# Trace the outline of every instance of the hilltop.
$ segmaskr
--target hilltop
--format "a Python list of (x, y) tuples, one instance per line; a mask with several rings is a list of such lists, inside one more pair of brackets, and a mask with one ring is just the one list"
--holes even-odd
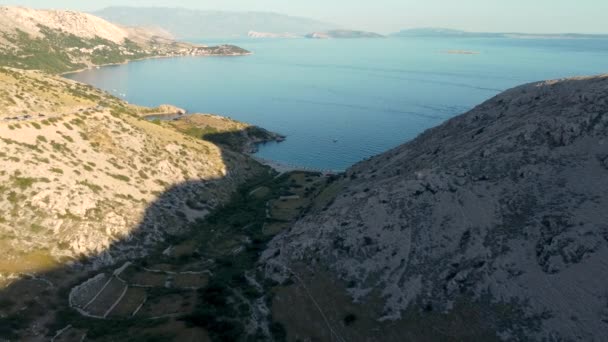
[(608, 181), (608, 75), (533, 83), (512, 89), (388, 152), (357, 164), (332, 185), (335, 198), (330, 204), (309, 213), (292, 227), (275, 238), (264, 255), (267, 276), (286, 285), (274, 299), (273, 313), (286, 327), (289, 339), (384, 340), (436, 340), (449, 336), (455, 340), (597, 340), (608, 334), (608, 310), (605, 284), (608, 279), (608, 217), (606, 213)]

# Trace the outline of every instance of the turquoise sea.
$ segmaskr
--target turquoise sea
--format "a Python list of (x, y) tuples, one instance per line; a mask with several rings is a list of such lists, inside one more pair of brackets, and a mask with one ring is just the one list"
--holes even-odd
[[(152, 106), (168, 103), (185, 108), (190, 112), (215, 113), (252, 123), (288, 136), (284, 143), (263, 145), (257, 156), (285, 164), (320, 169), (342, 170), (362, 159), (385, 151), (413, 138), (423, 131), (467, 110), (502, 91), (519, 84), (546, 79), (608, 73), (608, 40), (502, 39), (387, 38), (355, 40), (231, 40), (204, 42), (209, 44), (232, 43), (252, 51), (255, 55), (242, 57), (192, 57), (147, 60), (86, 71), (66, 76), (99, 87), (136, 104)], [(447, 54), (448, 49), (474, 51), (479, 54)]]

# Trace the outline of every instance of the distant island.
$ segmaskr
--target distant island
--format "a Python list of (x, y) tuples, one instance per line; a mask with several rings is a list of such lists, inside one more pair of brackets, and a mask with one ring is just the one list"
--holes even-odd
[(416, 28), (412, 29), (407, 29), (390, 35), (393, 37), (424, 37), (428, 38), (432, 37), (439, 38), (506, 38), (529, 39), (608, 39), (608, 34), (591, 34), (569, 33), (540, 34), (530, 33), (498, 32), (471, 32), (467, 31), (441, 28)]
[(306, 38), (317, 39), (349, 39), (372, 38), (385, 38), (385, 36), (376, 33), (363, 31), (349, 30), (331, 30), (324, 32), (314, 32), (309, 34), (305, 36)]

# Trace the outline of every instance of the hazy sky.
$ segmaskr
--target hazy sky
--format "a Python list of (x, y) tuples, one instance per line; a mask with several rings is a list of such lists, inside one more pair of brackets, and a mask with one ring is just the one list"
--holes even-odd
[(6, 1), (0, 0), (0, 3), (43, 8), (69, 9), (89, 11), (108, 6), (124, 5), (133, 6), (164, 6), (233, 11), (270, 11), (292, 15), (309, 17), (339, 24), (347, 28), (362, 29), (381, 32), (396, 31), (403, 28), (424, 27), (440, 27), (461, 29), (475, 31), (507, 31), (540, 33), (569, 32), (592, 33), (608, 33), (608, 0), (374, 0), (181, 0), (97, 0), (93, 1), (81, 0), (60, 0), (52, 1), (44, 0)]

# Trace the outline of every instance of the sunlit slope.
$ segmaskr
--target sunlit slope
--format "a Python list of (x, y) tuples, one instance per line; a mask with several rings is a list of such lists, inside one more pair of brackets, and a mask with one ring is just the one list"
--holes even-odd
[[(241, 155), (221, 150), (214, 145), (143, 120), (138, 117), (136, 108), (93, 88), (37, 72), (0, 69), (0, 77), (3, 85), (0, 100), (3, 104), (0, 120), (0, 242), (4, 255), (0, 273), (28, 271), (49, 265), (56, 261), (72, 261), (81, 256), (98, 255), (96, 260), (106, 262), (131, 253), (143, 253), (145, 246), (161, 239), (168, 233), (179, 231), (185, 223), (205, 214), (228, 197), (238, 183), (259, 170), (258, 164)], [(159, 217), (141, 221), (146, 208), (171, 186), (185, 183), (183, 196), (176, 196), (155, 212)], [(135, 229), (147, 238), (135, 241), (118, 255), (111, 255), (105, 250), (115, 241), (128, 239)]]

